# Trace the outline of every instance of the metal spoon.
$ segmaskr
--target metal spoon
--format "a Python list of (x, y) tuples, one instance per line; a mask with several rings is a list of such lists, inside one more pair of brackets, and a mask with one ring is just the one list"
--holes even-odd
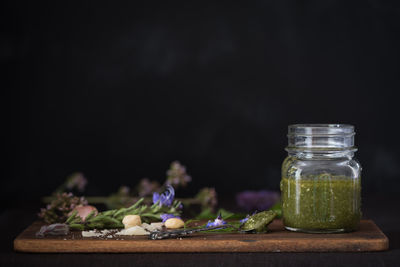
[(237, 228), (233, 226), (228, 224), (212, 227), (194, 228), (187, 229), (171, 230), (164, 230), (151, 232), (149, 236), (149, 239), (154, 240), (159, 240), (163, 239), (179, 237), (188, 235), (193, 233), (212, 230), (217, 230), (228, 228)]
[(229, 224), (224, 225), (212, 227), (194, 228), (189, 229), (169, 230), (164, 230), (151, 232), (149, 236), (149, 239), (154, 240), (158, 240), (172, 238), (180, 237), (184, 236), (198, 232), (213, 230), (217, 230), (229, 228), (232, 228), (236, 230), (241, 233), (256, 233), (256, 229), (247, 229), (245, 230), (240, 227), (238, 228), (234, 226)]
[(236, 230), (240, 233), (259, 233), (266, 232), (268, 224), (270, 224), (277, 215), (274, 211), (264, 211), (251, 216), (249, 218), (247, 221), (238, 227), (228, 224), (220, 225), (220, 226), (197, 228), (186, 229), (172, 230), (163, 230), (159, 231), (151, 232), (148, 239), (157, 240), (185, 236), (193, 233), (211, 230), (217, 230), (228, 228), (232, 228)]

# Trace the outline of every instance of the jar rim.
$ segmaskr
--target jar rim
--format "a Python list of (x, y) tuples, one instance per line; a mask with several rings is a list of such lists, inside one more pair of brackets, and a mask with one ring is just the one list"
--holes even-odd
[(353, 125), (345, 124), (293, 124), (288, 126), (288, 145), (287, 149), (292, 151), (304, 149), (310, 149), (314, 150), (317, 149), (328, 150), (332, 149), (347, 150), (354, 147), (354, 136), (355, 134)]
[(337, 135), (344, 136), (351, 136), (355, 135), (354, 126), (349, 124), (293, 124), (288, 126), (288, 137), (293, 136), (339, 136)]

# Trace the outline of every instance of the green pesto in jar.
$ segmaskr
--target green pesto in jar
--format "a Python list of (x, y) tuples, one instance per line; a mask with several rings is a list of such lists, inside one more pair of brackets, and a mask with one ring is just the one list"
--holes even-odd
[(301, 179), (290, 178), (290, 179), (283, 177), (280, 184), (282, 196), (282, 200), (283, 218), (285, 226), (291, 228), (290, 230), (294, 230), (298, 229), (304, 231), (316, 232), (333, 229), (339, 232), (357, 230), (361, 216), (360, 204), (361, 200), (361, 188), (360, 179), (352, 179), (348, 177), (340, 176), (332, 176), (325, 173), (315, 176), (300, 177)]

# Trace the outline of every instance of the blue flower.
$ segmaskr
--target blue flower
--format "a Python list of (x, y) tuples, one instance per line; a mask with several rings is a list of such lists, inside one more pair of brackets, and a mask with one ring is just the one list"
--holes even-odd
[(207, 226), (206, 224), (206, 228), (220, 226), (228, 223), (222, 219), (221, 214), (219, 214), (217, 218), (213, 221), (208, 221)]
[(156, 204), (159, 200), (160, 202), (158, 204), (162, 205), (160, 199), (160, 194), (156, 192), (154, 192), (153, 195), (153, 204)]
[[(241, 224), (244, 224), (250, 217), (249, 213), (247, 216), (246, 214), (246, 217), (239, 221)], [(254, 211), (252, 215), (250, 216), (252, 216), (258, 213), (257, 209), (256, 211)]]
[(161, 214), (160, 217), (162, 220), (162, 222), (164, 222), (168, 220), (169, 219), (173, 218), (177, 218), (182, 219), (178, 216), (173, 215), (175, 214)]
[(158, 205), (161, 206), (171, 206), (174, 200), (174, 198), (175, 192), (173, 187), (169, 185), (167, 185), (166, 191), (161, 194), (160, 194), (156, 192), (153, 193), (153, 202), (155, 205), (158, 201)]
[(241, 220), (240, 221), (241, 224), (244, 224), (249, 218), (248, 214), (246, 217)]

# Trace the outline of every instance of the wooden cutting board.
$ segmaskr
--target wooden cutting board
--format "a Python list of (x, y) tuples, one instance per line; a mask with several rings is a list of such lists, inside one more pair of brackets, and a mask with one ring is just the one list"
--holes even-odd
[(176, 239), (156, 240), (148, 240), (146, 236), (134, 236), (114, 238), (83, 238), (80, 232), (73, 232), (63, 237), (56, 237), (36, 238), (35, 234), (43, 223), (36, 222), (31, 225), (14, 240), (14, 249), (19, 252), (42, 253), (124, 253), (147, 252), (332, 252), (347, 252), (378, 251), (387, 250), (389, 246), (388, 239), (372, 220), (362, 220), (358, 231), (350, 233), (336, 234), (310, 234), (285, 231), (281, 220), (276, 220), (268, 227), (271, 231), (265, 234), (219, 234), (215, 233), (197, 234)]

